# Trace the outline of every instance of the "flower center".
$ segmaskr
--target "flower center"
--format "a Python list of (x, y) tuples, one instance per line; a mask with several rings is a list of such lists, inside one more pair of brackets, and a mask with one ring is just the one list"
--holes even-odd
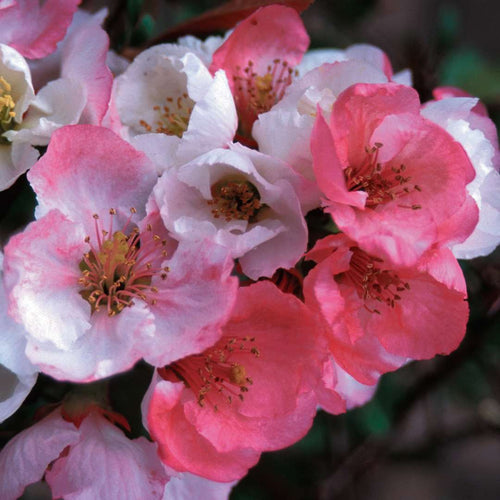
[(226, 222), (233, 220), (245, 220), (249, 222), (254, 222), (258, 213), (264, 206), (260, 201), (260, 194), (256, 187), (247, 180), (229, 179), (223, 179), (211, 186), (212, 200), (206, 201), (212, 207), (212, 213), (215, 218), (225, 218)]
[(168, 96), (165, 100), (165, 104), (161, 106), (154, 106), (153, 109), (157, 114), (157, 121), (151, 125), (144, 120), (140, 120), (140, 125), (148, 132), (163, 133), (167, 135), (174, 135), (181, 137), (188, 127), (190, 116), (195, 102), (185, 93), (184, 93), (176, 99)]
[(241, 358), (250, 355), (256, 357), (260, 357), (260, 352), (254, 344), (255, 337), (233, 337), (225, 336), (213, 347), (200, 354), (192, 355), (159, 370), (159, 374), (166, 380), (175, 381), (181, 381), (197, 395), (197, 402), (203, 408), (208, 402), (216, 412), (221, 404), (232, 405), (234, 398), (244, 401), (244, 393), (248, 392), (249, 386), (253, 384), (252, 378), (247, 373)]
[(269, 111), (276, 103), (282, 99), (286, 89), (292, 82), (293, 76), (299, 74), (289, 66), (288, 62), (275, 59), (266, 69), (266, 73), (262, 75), (257, 74), (254, 69), (254, 65), (253, 61), (249, 60), (247, 65), (243, 69), (239, 66), (236, 67), (236, 72), (233, 76), (236, 106), (239, 114), (245, 123), (243, 133), (251, 133), (251, 126), (259, 114)]
[(0, 76), (0, 133), (5, 132), (11, 129), (15, 126), (14, 117), (15, 119), (16, 114), (14, 110), (16, 104), (11, 94), (12, 89), (10, 84), (6, 81), (4, 77)]
[[(166, 279), (168, 268), (155, 268), (151, 262), (150, 257), (166, 256), (166, 241), (161, 239), (158, 235), (152, 234), (152, 226), (147, 226), (147, 233), (140, 233), (136, 227), (127, 235), (125, 231), (130, 219), (122, 230), (112, 231), (112, 218), (109, 231), (100, 228), (98, 215), (94, 214), (97, 238), (97, 247), (93, 246), (90, 242), (90, 237), (86, 237), (85, 241), (90, 245), (90, 249), (83, 257), (79, 265), (81, 276), (78, 281), (82, 288), (79, 293), (91, 306), (92, 314), (100, 311), (104, 306), (108, 315), (113, 316), (134, 304), (134, 299), (140, 299), (154, 305), (157, 300), (152, 296), (158, 292), (157, 288), (151, 285), (153, 276), (159, 274), (162, 279)], [(148, 235), (153, 246), (148, 249), (141, 247), (141, 241), (147, 240)], [(116, 211), (112, 208), (109, 212), (111, 216), (116, 215)], [(132, 207), (131, 214), (136, 212)]]
[(371, 257), (359, 248), (355, 247), (351, 249), (353, 253), (351, 258), (349, 270), (345, 273), (354, 285), (359, 295), (365, 302), (365, 307), (369, 312), (380, 314), (380, 310), (368, 306), (367, 302), (373, 300), (385, 304), (389, 307), (394, 308), (397, 302), (401, 300), (400, 292), (401, 293), (410, 289), (409, 283), (401, 280), (397, 274), (391, 270), (383, 270), (376, 266), (384, 260), (375, 257)]
[[(378, 153), (383, 144), (376, 143), (372, 148), (366, 148), (366, 159), (362, 164), (356, 167), (348, 166), (344, 171), (347, 188), (350, 191), (354, 191), (361, 190), (367, 193), (366, 206), (372, 208), (390, 202), (415, 191), (421, 192), (421, 188), (418, 185), (410, 183), (412, 177), (404, 175), (406, 168), (402, 163), (399, 167), (384, 168), (378, 161)], [(421, 208), (421, 205), (415, 204), (410, 205), (398, 205), (399, 207), (417, 210)]]

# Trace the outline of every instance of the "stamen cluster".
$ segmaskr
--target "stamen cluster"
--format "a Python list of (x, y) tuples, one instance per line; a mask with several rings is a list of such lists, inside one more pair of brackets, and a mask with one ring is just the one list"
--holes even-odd
[(159, 115), (157, 120), (152, 126), (144, 120), (140, 120), (140, 125), (148, 132), (163, 133), (167, 135), (175, 135), (181, 138), (188, 127), (190, 117), (195, 103), (186, 93), (184, 93), (176, 99), (169, 97), (166, 98), (166, 104), (162, 106), (157, 105), (152, 108)]
[(282, 99), (286, 89), (292, 82), (294, 76), (297, 76), (297, 72), (289, 66), (288, 61), (277, 58), (272, 61), (272, 63), (267, 66), (265, 74), (260, 75), (255, 71), (253, 61), (250, 59), (245, 67), (237, 66), (236, 72), (233, 76), (233, 80), (235, 87), (235, 98), (236, 104), (239, 109), (246, 107), (257, 115), (269, 111), (276, 103)]
[(13, 128), (14, 124), (13, 121), (16, 115), (14, 109), (16, 104), (11, 94), (12, 89), (10, 84), (6, 81), (4, 77), (0, 76), (0, 130), (2, 133)]
[(350, 263), (350, 268), (346, 274), (357, 290), (359, 295), (365, 302), (365, 308), (371, 313), (381, 314), (380, 310), (374, 308), (370, 308), (366, 303), (367, 301), (374, 300), (389, 307), (394, 308), (397, 302), (401, 300), (401, 293), (410, 289), (409, 283), (400, 279), (397, 273), (391, 270), (384, 270), (378, 267), (384, 260), (376, 257), (370, 256), (365, 252), (357, 247), (351, 249), (353, 253)]
[(212, 213), (215, 219), (223, 217), (227, 223), (232, 220), (245, 220), (251, 222), (255, 219), (259, 211), (263, 206), (260, 201), (260, 195), (257, 189), (253, 184), (246, 180), (227, 180), (223, 179), (213, 185), (211, 189), (212, 199), (207, 201), (209, 205), (213, 206)]
[[(231, 406), (234, 397), (244, 401), (244, 393), (248, 392), (249, 386), (253, 384), (253, 380), (246, 372), (245, 366), (239, 362), (241, 355), (251, 355), (255, 357), (260, 357), (260, 350), (254, 345), (255, 337), (230, 337), (226, 336), (213, 347), (200, 354), (187, 357), (159, 371), (164, 378), (169, 379), (169, 371), (182, 381), (197, 394), (197, 402), (203, 408), (207, 402), (213, 407), (214, 411), (218, 411), (220, 402), (225, 402)], [(232, 359), (236, 354), (238, 361)]]
[[(368, 195), (366, 202), (367, 207), (374, 208), (380, 204), (384, 204), (397, 199), (413, 191), (421, 191), (420, 186), (410, 184), (411, 177), (403, 175), (406, 169), (404, 163), (397, 167), (384, 167), (377, 161), (379, 149), (383, 146), (381, 143), (377, 143), (371, 148), (365, 148), (366, 155), (366, 159), (360, 166), (348, 166), (344, 171), (348, 191), (355, 191), (360, 190), (365, 191)], [(417, 211), (421, 206), (417, 204), (412, 204), (411, 206), (403, 205), (398, 205), (402, 208), (409, 208)]]
[[(162, 279), (166, 279), (168, 268), (156, 269), (148, 258), (152, 253), (141, 249), (141, 235), (138, 229), (134, 228), (129, 234), (125, 234), (126, 227), (121, 231), (112, 231), (112, 224), (109, 230), (98, 228), (99, 215), (94, 213), (94, 219), (96, 223), (97, 247), (92, 246), (90, 236), (84, 240), (90, 245), (90, 250), (84, 254), (83, 258), (79, 265), (81, 272), (79, 283), (83, 287), (79, 294), (92, 305), (92, 313), (99, 312), (103, 306), (107, 312), (108, 316), (113, 316), (134, 304), (134, 299), (140, 299), (154, 305), (157, 300), (150, 295), (158, 293), (158, 289), (151, 285), (153, 276), (159, 272)], [(166, 246), (166, 241), (160, 239), (158, 235), (151, 235), (155, 246)], [(111, 216), (116, 215), (116, 211), (112, 208), (109, 212)], [(162, 255), (166, 257), (166, 251), (162, 249)], [(135, 213), (135, 209), (131, 209), (131, 213)], [(149, 225), (148, 230), (153, 231)]]

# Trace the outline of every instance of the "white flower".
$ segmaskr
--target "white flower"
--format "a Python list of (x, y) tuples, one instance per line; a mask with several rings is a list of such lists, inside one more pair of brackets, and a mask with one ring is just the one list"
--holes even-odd
[(165, 44), (153, 47), (141, 53), (132, 63), (123, 74), (116, 79), (115, 92), (116, 107), (122, 124), (126, 126), (130, 142), (139, 149), (145, 152), (155, 163), (160, 172), (174, 166), (183, 164), (199, 155), (218, 147), (225, 147), (233, 138), (238, 123), (234, 103), (225, 74), (220, 70), (212, 77), (203, 61), (187, 48), (179, 45)]

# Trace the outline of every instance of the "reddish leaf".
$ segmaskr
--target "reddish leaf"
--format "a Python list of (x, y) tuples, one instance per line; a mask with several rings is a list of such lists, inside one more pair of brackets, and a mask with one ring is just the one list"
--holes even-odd
[(148, 46), (154, 45), (177, 39), (178, 37), (190, 34), (195, 36), (206, 35), (218, 31), (230, 29), (238, 22), (247, 17), (259, 8), (274, 4), (281, 4), (295, 9), (300, 13), (310, 6), (315, 0), (230, 0), (222, 5), (206, 12), (179, 25), (173, 27), (149, 42)]

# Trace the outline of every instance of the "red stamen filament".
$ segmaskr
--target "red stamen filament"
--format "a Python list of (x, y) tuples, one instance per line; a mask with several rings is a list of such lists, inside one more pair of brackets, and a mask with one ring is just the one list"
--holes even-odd
[(197, 396), (197, 402), (203, 408), (208, 402), (216, 412), (221, 403), (232, 404), (234, 398), (244, 401), (244, 393), (248, 392), (249, 386), (253, 384), (253, 380), (246, 373), (245, 367), (241, 362), (241, 356), (249, 355), (259, 357), (261, 352), (252, 344), (256, 341), (254, 337), (223, 337), (215, 346), (200, 354), (190, 356), (178, 361), (167, 367), (159, 370), (160, 375), (167, 379), (171, 379), (172, 374), (178, 379), (183, 381)]
[(288, 62), (275, 59), (271, 64), (267, 66), (265, 75), (258, 75), (254, 70), (254, 65), (253, 61), (249, 60), (247, 66), (241, 69), (240, 65), (236, 67), (237, 72), (233, 77), (235, 92), (235, 101), (238, 109), (245, 109), (255, 114), (255, 115), (266, 112), (280, 100), (281, 100), (287, 88), (292, 82), (293, 78), (298, 73), (289, 66)]
[(392, 308), (394, 308), (397, 302), (401, 300), (400, 293), (410, 289), (409, 283), (401, 280), (397, 274), (391, 270), (383, 270), (376, 266), (384, 260), (369, 256), (363, 251), (356, 247), (352, 249), (353, 254), (351, 258), (349, 270), (345, 274), (357, 290), (358, 294), (365, 302), (365, 308), (370, 312), (380, 314), (380, 310), (368, 306), (366, 302), (373, 300), (383, 303)]
[[(366, 206), (372, 208), (390, 202), (415, 191), (421, 192), (421, 188), (417, 185), (410, 185), (411, 176), (404, 176), (406, 168), (402, 163), (399, 167), (384, 168), (378, 161), (378, 153), (383, 144), (377, 143), (371, 149), (366, 148), (367, 155), (365, 160), (361, 165), (356, 167), (348, 166), (344, 171), (348, 191), (362, 190), (368, 194), (366, 202)], [(399, 205), (399, 207), (417, 210), (421, 208), (421, 205), (415, 204), (410, 205)]]

